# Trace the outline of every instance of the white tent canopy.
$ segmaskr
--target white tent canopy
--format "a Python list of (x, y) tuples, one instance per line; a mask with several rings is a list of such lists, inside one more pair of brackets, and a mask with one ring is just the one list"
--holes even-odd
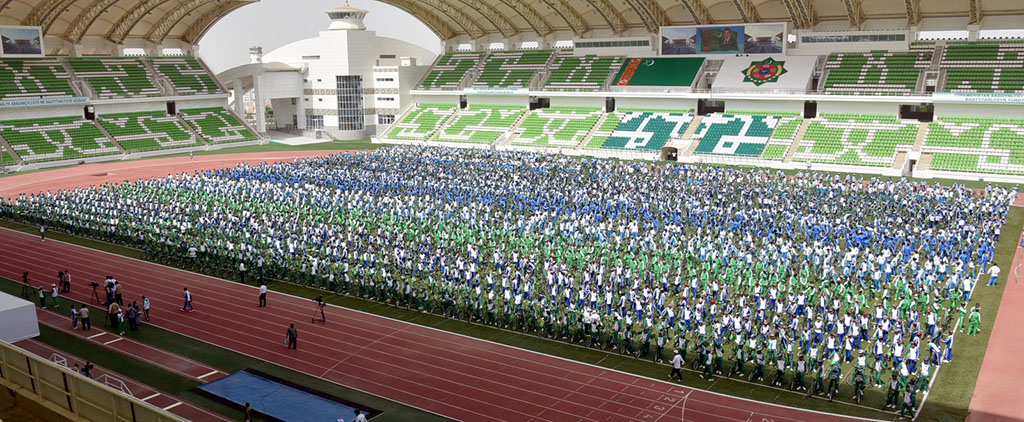
[(0, 341), (11, 343), (39, 336), (39, 326), (34, 303), (0, 292)]

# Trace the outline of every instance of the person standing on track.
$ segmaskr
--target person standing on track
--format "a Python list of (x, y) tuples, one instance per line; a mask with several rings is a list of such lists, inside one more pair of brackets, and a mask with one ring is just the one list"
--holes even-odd
[(144, 320), (147, 322), (151, 321), (150, 320), (150, 299), (143, 295), (142, 297), (143, 303), (143, 312)]
[(83, 305), (78, 313), (80, 319), (82, 323), (82, 331), (86, 331), (91, 329), (91, 323), (89, 315), (89, 308)]
[(247, 268), (245, 265), (244, 261), (240, 261), (239, 264), (238, 268), (240, 276), (240, 279), (242, 284), (246, 284), (246, 280)]
[(122, 292), (122, 285), (116, 280), (113, 281), (114, 295), (114, 299), (118, 304), (120, 306), (124, 306)]
[(258, 307), (266, 307), (267, 286), (265, 285), (262, 281), (259, 290), (259, 296)]
[(675, 349), (674, 356), (671, 361), (672, 369), (669, 376), (670, 381), (675, 375), (680, 382), (683, 381), (681, 372), (681, 368), (683, 364), (683, 360), (678, 349)]
[(46, 229), (45, 225), (40, 225), (40, 233), (41, 241), (45, 241), (45, 234), (47, 229)]
[(72, 304), (71, 311), (70, 311), (72, 322), (72, 330), (77, 329), (78, 320), (79, 316), (79, 313), (76, 307), (76, 305)]
[(194, 312), (194, 308), (192, 304), (192, 296), (187, 287), (185, 287), (183, 297), (184, 295), (184, 304), (181, 310), (183, 313), (187, 308), (189, 312)]
[(46, 308), (46, 290), (44, 286), (40, 285), (38, 289), (39, 295), (39, 297), (40, 307), (44, 309)]
[(52, 300), (54, 304), (54, 308), (58, 308), (60, 307), (59, 302), (59, 296), (58, 289), (56, 284), (51, 284), (51, 294)]
[(71, 275), (69, 270), (65, 270), (63, 273), (62, 283), (61, 287), (63, 293), (70, 293), (71, 283)]
[(116, 302), (111, 302), (108, 306), (108, 314), (106, 326), (112, 326), (116, 329), (118, 325), (119, 321), (118, 317), (122, 311)]
[(287, 345), (289, 349), (297, 349), (297, 330), (293, 324), (292, 323), (286, 332), (286, 337)]

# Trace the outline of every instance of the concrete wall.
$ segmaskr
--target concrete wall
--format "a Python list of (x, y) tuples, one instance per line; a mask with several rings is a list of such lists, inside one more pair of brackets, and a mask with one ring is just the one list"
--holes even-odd
[(855, 113), (878, 114), (887, 114), (898, 115), (900, 103), (866, 102), (832, 101), (819, 101), (817, 107), (817, 112), (819, 115), (823, 113)]
[(804, 108), (804, 101), (772, 101), (744, 100), (730, 99), (725, 101), (726, 113), (733, 110), (750, 111), (776, 111), (795, 112), (802, 113)]

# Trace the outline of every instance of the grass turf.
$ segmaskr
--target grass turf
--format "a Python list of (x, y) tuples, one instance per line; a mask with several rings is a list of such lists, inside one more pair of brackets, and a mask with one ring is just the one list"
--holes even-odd
[[(252, 368), (307, 388), (324, 392), (351, 402), (377, 409), (384, 413), (374, 418), (374, 422), (435, 421), (444, 421), (448, 419), (442, 417), (301, 373), (160, 328), (144, 324), (140, 330), (127, 333), (127, 337), (206, 364), (229, 373), (237, 372), (247, 368)], [(98, 345), (55, 330), (40, 324), (40, 336), (36, 339), (49, 345), (112, 370), (150, 386), (231, 418), (240, 418), (240, 411), (194, 392), (199, 383), (120, 354)], [(16, 296), (21, 294), (21, 284), (5, 278), (0, 278), (0, 290)], [(63, 301), (89, 307), (95, 315), (105, 315), (104, 311), (91, 304), (86, 304), (64, 297)]]

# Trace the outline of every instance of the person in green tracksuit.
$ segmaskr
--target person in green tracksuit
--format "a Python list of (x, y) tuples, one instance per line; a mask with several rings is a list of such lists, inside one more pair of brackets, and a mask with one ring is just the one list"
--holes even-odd
[(972, 310), (969, 317), (968, 335), (977, 335), (980, 329), (981, 320), (980, 305), (981, 304), (977, 304)]
[(832, 366), (830, 373), (829, 382), (828, 392), (829, 390), (829, 401), (832, 401), (834, 396), (838, 394), (839, 390), (839, 386), (841, 378), (841, 368), (840, 364), (836, 363)]
[(914, 415), (914, 411), (916, 399), (916, 392), (914, 388), (916, 382), (912, 379), (911, 381), (906, 387), (903, 393), (903, 401), (900, 413), (900, 418), (911, 417)]
[(702, 361), (704, 365), (702, 373), (700, 378), (705, 378), (709, 381), (714, 381), (713, 365), (714, 359), (714, 354), (711, 348), (704, 348), (704, 354), (702, 357)]
[(897, 404), (901, 387), (900, 383), (895, 372), (891, 375), (891, 379), (888, 383), (887, 395), (886, 400), (886, 408), (895, 408)]

